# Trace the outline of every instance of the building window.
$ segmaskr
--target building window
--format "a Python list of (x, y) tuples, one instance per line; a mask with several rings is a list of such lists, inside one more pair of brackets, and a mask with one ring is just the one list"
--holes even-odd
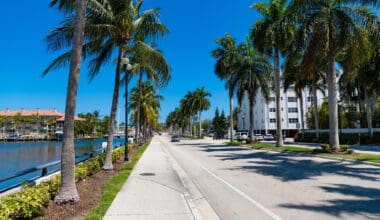
[(275, 101), (275, 97), (269, 97), (268, 101), (270, 102), (274, 102)]
[(289, 118), (289, 123), (298, 123), (298, 118)]
[(291, 113), (298, 113), (298, 108), (293, 108), (295, 107), (291, 108), (288, 108), (288, 112)]
[(308, 102), (313, 102), (313, 98), (314, 97), (310, 96), (307, 98)]
[(295, 97), (288, 97), (288, 102), (297, 102), (297, 98)]
[(275, 118), (271, 118), (270, 121), (270, 123), (276, 123), (276, 119)]
[(276, 112), (276, 109), (274, 108), (269, 108), (269, 112)]

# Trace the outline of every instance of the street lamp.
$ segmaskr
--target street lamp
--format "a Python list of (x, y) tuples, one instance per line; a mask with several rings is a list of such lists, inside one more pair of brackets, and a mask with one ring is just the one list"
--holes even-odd
[(125, 150), (124, 161), (129, 161), (128, 152), (128, 81), (129, 75), (132, 69), (132, 64), (131, 66), (129, 58), (125, 57), (123, 58), (121, 58), (121, 62), (124, 64), (125, 78)]

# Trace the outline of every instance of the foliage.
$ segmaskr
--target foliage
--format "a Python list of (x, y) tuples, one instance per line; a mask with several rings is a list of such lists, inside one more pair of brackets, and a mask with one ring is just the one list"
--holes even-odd
[[(39, 216), (43, 215), (45, 208), (48, 204), (49, 200), (53, 200), (58, 193), (59, 188), (60, 184), (60, 176), (58, 175), (49, 180), (38, 185), (33, 187), (26, 187), (20, 192), (15, 193), (4, 197), (0, 199), (0, 218), (23, 219), (28, 219)], [(90, 159), (80, 164), (75, 167), (75, 177), (76, 183), (84, 179), (89, 176), (94, 174), (100, 171), (102, 166), (104, 162), (104, 155), (100, 155)], [(113, 150), (113, 162), (120, 158), (124, 153), (124, 147)]]
[[(360, 134), (360, 138), (358, 133), (354, 133), (350, 134), (346, 133), (341, 133), (340, 136), (340, 141), (342, 144), (353, 145), (359, 143), (359, 137), (360, 139), (360, 143), (363, 144), (380, 144), (380, 134), (379, 132), (375, 132), (373, 138), (371, 139), (368, 135), (367, 133)], [(317, 143), (315, 142), (324, 143), (328, 143), (329, 141), (329, 133), (325, 132), (320, 133), (320, 137), (318, 141), (314, 139), (316, 138), (314, 133), (307, 132), (303, 134), (301, 133), (296, 134), (295, 139), (296, 142), (301, 142), (310, 143), (312, 142)]]
[(213, 128), (216, 137), (220, 138), (224, 136), (226, 131), (228, 127), (228, 120), (225, 116), (224, 110), (220, 115), (218, 107), (216, 108), (214, 117), (212, 121)]

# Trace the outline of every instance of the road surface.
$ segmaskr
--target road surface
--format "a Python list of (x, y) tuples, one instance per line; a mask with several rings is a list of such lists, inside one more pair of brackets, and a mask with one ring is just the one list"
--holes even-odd
[(325, 219), (380, 219), (380, 167), (361, 163), (329, 159), (292, 153), (248, 149), (244, 147), (226, 146), (223, 141), (218, 141), (209, 139), (201, 140), (183, 140), (178, 143), (171, 143), (168, 136), (161, 136), (154, 139), (159, 142), (161, 147), (176, 160), (192, 181), (221, 219)]

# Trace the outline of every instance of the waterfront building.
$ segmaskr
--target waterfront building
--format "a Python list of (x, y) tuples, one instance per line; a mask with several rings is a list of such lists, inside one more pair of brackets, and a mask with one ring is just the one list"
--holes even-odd
[[(17, 134), (30, 136), (36, 138), (47, 138), (55, 135), (56, 131), (62, 132), (63, 128), (64, 120), (64, 113), (59, 112), (55, 109), (46, 110), (42, 109), (28, 110), (27, 109), (13, 110), (5, 109), (7, 110), (0, 110), (0, 137), (5, 137), (12, 134)], [(75, 120), (79, 121), (84, 119), (79, 118), (75, 116)]]
[[(303, 90), (303, 106), (301, 106), (299, 98), (298, 99), (292, 85), (285, 93), (282, 87), (281, 90), (281, 95), (280, 99), (282, 127), (283, 131), (286, 136), (291, 136), (293, 135), (302, 128), (301, 123), (301, 107), (304, 109), (304, 118), (305, 128), (307, 130), (306, 115), (310, 107), (312, 107), (314, 97), (310, 93), (308, 88)], [(256, 134), (265, 134), (269, 133), (276, 134), (276, 112), (275, 93), (271, 92), (268, 102), (265, 101), (261, 90), (257, 95), (253, 111), (254, 115), (254, 129)], [(242, 102), (240, 112), (238, 115), (238, 131), (249, 131), (249, 104), (247, 95), (245, 95)], [(317, 95), (318, 106), (322, 104), (324, 97), (322, 93), (318, 90)]]

